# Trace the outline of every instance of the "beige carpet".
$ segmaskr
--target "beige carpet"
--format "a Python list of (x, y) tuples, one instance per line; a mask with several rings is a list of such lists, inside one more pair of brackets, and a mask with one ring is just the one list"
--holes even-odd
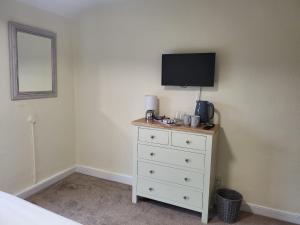
[[(201, 214), (187, 210), (150, 200), (144, 199), (135, 204), (131, 204), (131, 187), (127, 185), (121, 184), (100, 179), (93, 177), (75, 173), (56, 184), (29, 198), (28, 200), (42, 207), (61, 215), (86, 225), (201, 225)], [(286, 225), (291, 224), (260, 216), (253, 215), (246, 213), (242, 213), (239, 222), (235, 223), (237, 225)], [(220, 225), (224, 224), (215, 217), (210, 220), (209, 224)]]

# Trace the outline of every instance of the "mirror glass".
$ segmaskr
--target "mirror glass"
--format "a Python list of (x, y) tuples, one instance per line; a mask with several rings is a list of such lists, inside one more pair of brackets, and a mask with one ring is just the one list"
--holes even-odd
[(17, 32), (18, 59), (18, 74), (19, 88), (19, 92), (25, 92), (48, 91), (52, 91), (52, 76), (51, 53), (51, 39), (22, 32)]
[(40, 28), (30, 26), (10, 21), (8, 22), (9, 40), (10, 65), (11, 75), (11, 96), (12, 100), (34, 99), (39, 98), (48, 98), (57, 96), (57, 85), (56, 62), (56, 34), (50, 31)]

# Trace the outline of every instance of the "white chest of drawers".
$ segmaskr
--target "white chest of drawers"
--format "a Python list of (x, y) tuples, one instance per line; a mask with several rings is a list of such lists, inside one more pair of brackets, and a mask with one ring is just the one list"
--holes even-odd
[(167, 126), (154, 122), (146, 122), (143, 118), (132, 122), (136, 129), (135, 146), (133, 164), (133, 177), (132, 202), (137, 203), (138, 196), (149, 198), (178, 206), (200, 212), (202, 213), (202, 222), (207, 224), (208, 220), (209, 202), (213, 186), (214, 178), (215, 156), (219, 126), (215, 126), (212, 130), (204, 130), (200, 128), (174, 127)]

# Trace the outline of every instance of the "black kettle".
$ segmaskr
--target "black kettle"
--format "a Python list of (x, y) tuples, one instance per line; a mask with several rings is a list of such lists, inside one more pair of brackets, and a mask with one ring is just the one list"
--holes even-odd
[(195, 114), (196, 115), (200, 116), (200, 122), (203, 123), (210, 123), (212, 120), (214, 116), (214, 105), (210, 102), (206, 101), (202, 101), (198, 100), (196, 103)]

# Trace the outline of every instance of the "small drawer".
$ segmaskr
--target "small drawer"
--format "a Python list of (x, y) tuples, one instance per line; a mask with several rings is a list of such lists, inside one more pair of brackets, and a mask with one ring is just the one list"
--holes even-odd
[(139, 128), (138, 136), (140, 141), (153, 143), (165, 145), (168, 145), (169, 141), (169, 132), (167, 131), (157, 130), (153, 129)]
[(203, 170), (205, 167), (205, 156), (204, 154), (194, 153), (182, 151), (166, 148), (139, 144), (138, 147), (138, 158), (141, 159), (154, 161), (173, 165), (181, 166), (189, 168), (198, 169)]
[(151, 177), (149, 178), (158, 179), (164, 181), (175, 183), (182, 185), (189, 186), (200, 189), (203, 189), (203, 181), (204, 177), (203, 174), (199, 173), (191, 172), (179, 169), (172, 168), (153, 164), (144, 162), (138, 162), (138, 176)]
[(174, 201), (178, 205), (183, 207), (188, 206), (197, 207), (198, 209), (202, 208), (203, 197), (203, 193), (200, 191), (196, 191), (192, 189), (186, 188), (179, 188), (179, 187), (152, 181), (142, 178), (138, 178), (138, 182), (137, 189), (139, 195), (146, 196), (152, 196), (158, 198), (162, 201), (170, 202), (174, 203)]
[(206, 148), (206, 136), (189, 134), (185, 133), (177, 132), (172, 132), (171, 136), (172, 138), (171, 144), (172, 146), (188, 148), (198, 150), (205, 150)]

